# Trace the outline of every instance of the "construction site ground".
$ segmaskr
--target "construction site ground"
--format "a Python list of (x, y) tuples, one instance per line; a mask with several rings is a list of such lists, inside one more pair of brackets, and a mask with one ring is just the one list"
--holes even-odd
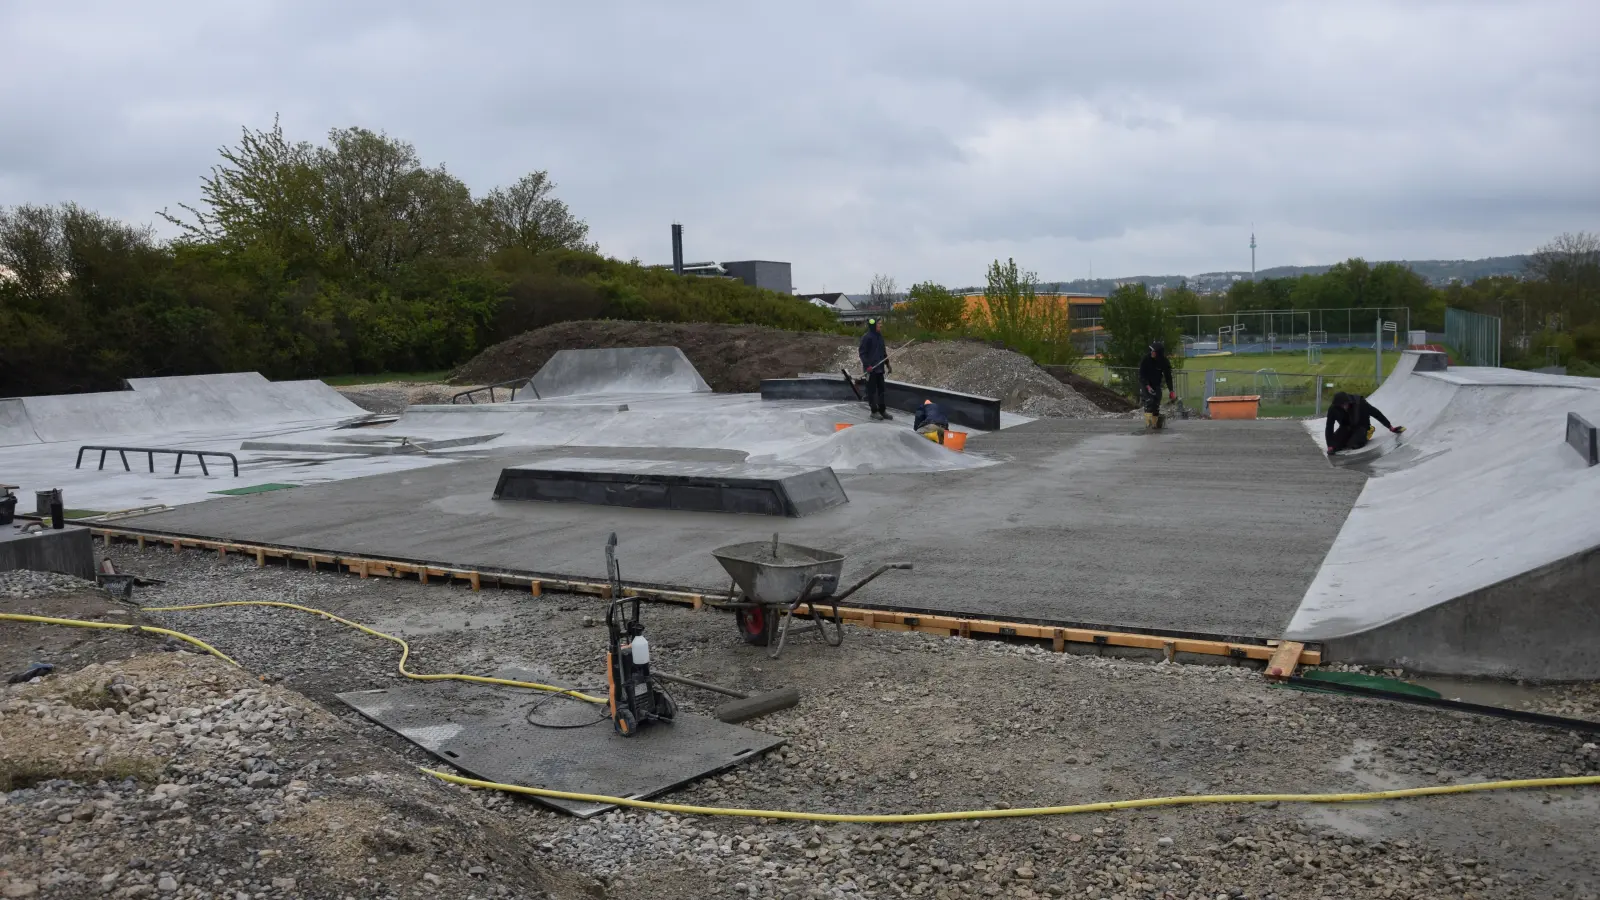
[[(1593, 789), (1506, 792), (1342, 806), (1263, 803), (907, 826), (835, 825), (622, 811), (579, 821), (518, 798), (444, 785), (414, 769), (440, 763), (347, 709), (333, 694), (396, 683), (394, 645), (304, 613), (258, 606), (142, 615), (145, 620), (205, 639), (241, 662), (243, 672), (145, 637), (82, 631), (65, 647), (58, 627), (6, 624), (38, 641), (0, 643), (0, 672), (47, 660), (61, 667), (39, 683), (0, 688), (0, 830), (0, 890), (6, 898), (153, 897), (289, 898), (386, 897), (846, 898), (859, 897), (1288, 898), (1593, 897), (1600, 888), (1599, 794)], [(1499, 720), (1274, 687), (1252, 667), (1179, 665), (1060, 654), (1003, 643), (851, 629), (837, 650), (807, 637), (776, 660), (739, 640), (730, 614), (650, 604), (644, 611), (658, 668), (756, 691), (795, 685), (801, 705), (750, 724), (788, 740), (784, 749), (662, 799), (678, 803), (838, 812), (904, 812), (1034, 806), (1191, 793), (1348, 791), (1600, 772), (1595, 746), (1576, 734)], [(106, 551), (121, 569), (165, 582), (137, 589), (142, 605), (272, 599), (314, 606), (407, 638), (413, 671), (482, 673), (513, 665), (587, 688), (603, 683), (603, 604), (592, 597), (495, 591), (256, 566), (243, 558), (116, 545)], [(0, 610), (131, 620), (138, 612), (81, 591), (43, 595), (0, 591)], [(1543, 710), (1595, 719), (1600, 698), (1590, 687), (1537, 694)], [(716, 699), (684, 688), (676, 693), (686, 710), (706, 714)]]

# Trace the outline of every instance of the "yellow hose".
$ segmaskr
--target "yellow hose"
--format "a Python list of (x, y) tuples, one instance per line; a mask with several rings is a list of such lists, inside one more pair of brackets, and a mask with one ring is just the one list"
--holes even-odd
[(1502, 790), (1600, 785), (1600, 776), (1546, 778), (1498, 781), (1357, 793), (1293, 794), (1232, 794), (1175, 796), (1099, 802), (1064, 806), (975, 810), (904, 814), (837, 814), (779, 810), (693, 806), (503, 784), (456, 776), (423, 767), (420, 771), (453, 784), (518, 793), (538, 797), (604, 804), (689, 815), (752, 817), (816, 822), (898, 824), (944, 821), (1064, 815), (1157, 807), (1268, 802), (1305, 803), (1348, 803)]
[(147, 612), (170, 612), (238, 606), (261, 606), (287, 608), (317, 615), (399, 645), (402, 651), (397, 670), (406, 678), (422, 681), (450, 680), (537, 690), (561, 694), (595, 704), (604, 704), (608, 702), (606, 698), (597, 697), (574, 690), (538, 683), (463, 674), (420, 674), (407, 671), (406, 666), (410, 651), (409, 645), (402, 639), (322, 610), (285, 602), (269, 601), (227, 601), (201, 604), (142, 608)]
[(10, 614), (0, 613), (0, 620), (8, 620), (41, 624), (63, 625), (96, 629), (127, 631), (138, 630), (172, 637), (198, 647), (233, 666), (238, 667), (238, 663), (229, 657), (203, 641), (179, 632), (157, 627), (117, 623), (110, 623), (20, 614)]
[[(421, 767), (422, 772), (450, 783), (553, 799), (594, 803), (690, 815), (749, 817), (818, 822), (890, 824), (1064, 815), (1118, 810), (1177, 806), (1271, 802), (1308, 803), (1349, 803), (1503, 790), (1600, 785), (1600, 776), (1565, 777), (1511, 780), (1357, 793), (1289, 794), (1233, 794), (1173, 796), (1047, 807), (973, 810), (902, 814), (839, 814), (724, 807), (705, 807), (554, 790), (477, 780)], [(398, 644), (402, 651), (398, 669), (405, 677), (421, 681), (450, 680), (533, 689), (563, 694), (594, 703), (606, 703), (605, 699), (550, 685), (461, 674), (416, 674), (405, 669), (410, 647), (404, 640), (321, 610), (278, 601), (228, 601), (193, 605), (143, 608), (150, 612), (181, 611), (236, 606), (265, 606), (286, 608), (314, 614)], [(196, 646), (232, 665), (239, 664), (204, 641), (169, 629), (38, 616), (0, 613), (0, 620), (6, 620), (123, 631), (138, 630), (174, 637)]]

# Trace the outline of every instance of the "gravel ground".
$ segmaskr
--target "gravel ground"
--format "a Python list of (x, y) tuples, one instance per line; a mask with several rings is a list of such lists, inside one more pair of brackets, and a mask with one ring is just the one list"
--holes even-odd
[(27, 599), (66, 592), (100, 590), (95, 583), (65, 574), (24, 570), (0, 571), (0, 597), (16, 600)]
[(335, 388), (352, 402), (370, 412), (382, 414), (399, 414), (411, 405), (434, 404), (449, 404), (453, 396), (459, 392), (475, 388), (480, 385), (455, 385), (439, 383), (409, 382), (388, 382), (339, 387)]
[[(124, 788), (125, 781), (46, 781), (14, 789), (0, 806), (0, 885), (31, 884), (41, 897), (77, 897), (50, 873), (63, 866), (93, 883), (110, 871), (103, 847), (121, 842), (116, 872), (156, 886), (154, 896), (340, 896), (303, 891), (307, 883), (358, 896), (488, 896), (479, 850), (494, 855), (493, 884), (520, 897), (558, 883), (614, 897), (854, 898), (859, 897), (1290, 898), (1595, 897), (1600, 884), (1599, 791), (1582, 789), (1457, 796), (1354, 806), (1252, 804), (901, 826), (839, 825), (630, 812), (577, 821), (517, 798), (432, 784), (406, 767), (437, 762), (342, 706), (333, 693), (394, 683), (392, 645), (299, 612), (243, 607), (146, 616), (214, 643), (271, 686), (220, 680), (238, 674), (198, 659), (215, 697), (181, 694), (127, 721), (169, 741), (214, 820), (150, 804), (150, 787)], [(1575, 734), (1489, 719), (1273, 687), (1248, 668), (1156, 664), (1070, 655), (1002, 643), (851, 630), (842, 649), (804, 638), (776, 662), (738, 640), (730, 615), (652, 605), (644, 611), (658, 667), (751, 691), (798, 686), (802, 705), (750, 724), (787, 738), (783, 749), (662, 799), (691, 804), (860, 812), (1019, 807), (1188, 793), (1356, 791), (1498, 778), (1600, 773), (1596, 746)], [(414, 671), (486, 672), (512, 665), (585, 686), (601, 677), (604, 639), (593, 598), (501, 592), (255, 567), (247, 560), (117, 546), (110, 553), (122, 570), (168, 580), (135, 596), (145, 605), (268, 598), (317, 606), (408, 638)], [(292, 782), (394, 815), (475, 817), (471, 840), (439, 838), (413, 867), (375, 887), (337, 876), (384, 877), (358, 852), (329, 860), (310, 842), (266, 836), (250, 816), (287, 807)], [(203, 763), (178, 726), (202, 721), (226, 729), (237, 707), (278, 730), (238, 735), (240, 748), (269, 740), (273, 747)], [(1533, 698), (1547, 707), (1591, 711), (1600, 695), (1588, 684)], [(77, 811), (104, 799), (123, 812), (92, 818), (69, 842), (43, 828), (78, 829)], [(245, 848), (283, 847), (267, 874), (237, 868)], [(319, 750), (346, 752), (335, 779), (303, 771)], [(686, 689), (676, 693), (685, 711), (705, 713), (719, 700)], [(105, 713), (52, 710), (87, 728)], [(14, 729), (0, 726), (0, 749), (15, 753)], [(274, 889), (266, 876), (297, 879), (295, 890)], [(180, 892), (161, 893), (161, 871), (171, 872)], [(402, 835), (426, 834), (426, 824), (388, 827)], [(168, 822), (187, 815), (198, 824), (186, 831)], [(247, 828), (235, 841), (222, 820)], [(91, 862), (70, 864), (67, 847)]]
[[(948, 341), (912, 345), (897, 354), (891, 346), (891, 379), (1001, 399), (1002, 409), (1035, 418), (1097, 418), (1111, 415), (1042, 369), (1026, 356), (973, 341)], [(841, 349), (835, 366), (858, 372), (860, 365), (854, 347)]]

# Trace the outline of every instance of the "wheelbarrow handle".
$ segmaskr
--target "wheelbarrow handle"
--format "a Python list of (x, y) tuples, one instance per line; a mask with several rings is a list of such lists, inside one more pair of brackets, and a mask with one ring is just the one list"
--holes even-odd
[(836, 606), (848, 597), (881, 575), (892, 569), (905, 570), (910, 570), (914, 567), (908, 562), (895, 562), (882, 565), (866, 576), (853, 584), (841, 593), (830, 598), (830, 603)]

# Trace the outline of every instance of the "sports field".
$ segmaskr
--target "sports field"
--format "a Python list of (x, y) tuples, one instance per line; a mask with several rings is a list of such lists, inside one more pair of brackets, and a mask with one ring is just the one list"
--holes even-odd
[[(1261, 417), (1302, 417), (1319, 415), (1335, 391), (1370, 394), (1377, 388), (1374, 353), (1370, 350), (1345, 349), (1322, 351), (1320, 366), (1308, 363), (1306, 351), (1191, 357), (1175, 361), (1174, 380), (1180, 399), (1193, 410), (1203, 410), (1207, 370), (1214, 370), (1217, 395), (1261, 395)], [(1109, 369), (1096, 362), (1087, 361), (1076, 369), (1085, 377), (1120, 390), (1137, 379), (1133, 370)], [(1387, 350), (1383, 355), (1384, 374), (1391, 373), (1401, 354)], [(1322, 406), (1317, 404), (1317, 382), (1322, 381)]]

